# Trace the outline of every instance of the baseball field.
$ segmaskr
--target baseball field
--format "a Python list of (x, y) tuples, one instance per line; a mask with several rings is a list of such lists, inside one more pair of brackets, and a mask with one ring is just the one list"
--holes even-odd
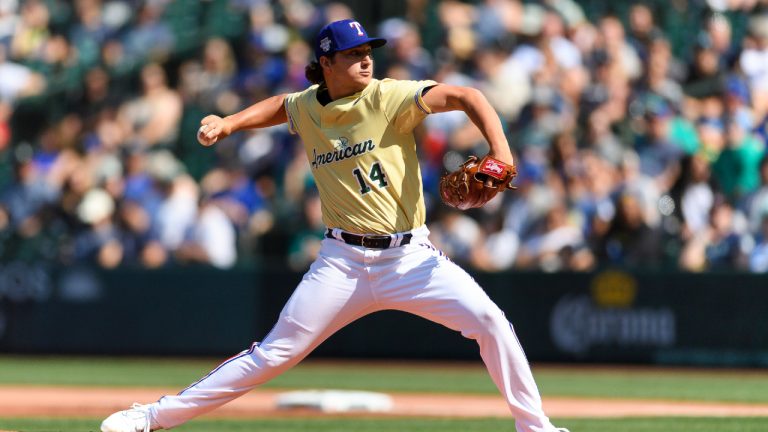
[[(209, 415), (176, 429), (182, 431), (354, 432), (423, 432), (513, 431), (513, 424), (504, 404), (480, 363), (361, 362), (316, 360), (310, 359), (267, 385)], [(768, 372), (756, 370), (697, 369), (534, 365), (534, 371), (544, 398), (545, 407), (556, 425), (569, 428), (573, 432), (747, 432), (768, 431)], [(96, 431), (103, 417), (134, 402), (151, 402), (166, 393), (175, 393), (216, 365), (217, 359), (66, 357), (28, 357), (4, 356), (0, 359), (0, 431)], [(278, 394), (299, 389), (330, 389), (375, 391), (389, 394), (395, 403), (391, 412), (378, 414), (342, 413), (329, 414), (311, 410), (277, 410), (274, 401)]]

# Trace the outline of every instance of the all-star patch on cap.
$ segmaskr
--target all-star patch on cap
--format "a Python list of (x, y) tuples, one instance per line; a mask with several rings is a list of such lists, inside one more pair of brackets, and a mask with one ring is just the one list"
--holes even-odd
[(331, 22), (323, 27), (318, 34), (316, 38), (314, 47), (316, 59), (318, 59), (322, 56), (331, 54), (368, 43), (374, 48), (382, 47), (386, 42), (386, 39), (380, 38), (370, 38), (365, 30), (359, 22), (349, 19)]

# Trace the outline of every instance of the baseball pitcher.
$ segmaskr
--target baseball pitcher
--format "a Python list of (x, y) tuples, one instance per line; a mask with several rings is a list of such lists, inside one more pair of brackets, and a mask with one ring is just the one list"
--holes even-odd
[(561, 432), (566, 430), (554, 427), (543, 411), (540, 397), (526, 357), (506, 316), (469, 275), (430, 243), (425, 222), (425, 205), (413, 129), (429, 114), (461, 109), (482, 132), (490, 147), (489, 156), (469, 159), (459, 170), (442, 178), (440, 195), (447, 204), (460, 208), (478, 207), (509, 186), (515, 174), (512, 156), (497, 114), (478, 90), (424, 81), (374, 80), (371, 50), (386, 44), (384, 39), (369, 37), (360, 23), (351, 19), (330, 23), (319, 32), (314, 45), (316, 60), (307, 67), (307, 78), (314, 84), (302, 92), (273, 96), (228, 117), (210, 115), (202, 119), (197, 139), (208, 147), (237, 131), (287, 123), (291, 133), (298, 134), (303, 142), (322, 201), (322, 212), (327, 231), (318, 256), (283, 309), (274, 327), (261, 341), (228, 360), (177, 395), (162, 397), (159, 401), (115, 413), (100, 425), (103, 432), (137, 432), (172, 428), (235, 399), (294, 366), (334, 332), (365, 315), (385, 309), (403, 310), (443, 325), (477, 341), (482, 358), (492, 378), (508, 404), (518, 432)]

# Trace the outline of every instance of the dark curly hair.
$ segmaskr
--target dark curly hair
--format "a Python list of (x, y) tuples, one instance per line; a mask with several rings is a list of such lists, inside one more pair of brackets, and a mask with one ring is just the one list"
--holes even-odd
[(317, 61), (313, 61), (307, 65), (305, 69), (305, 76), (308, 81), (313, 84), (322, 84), (325, 80), (323, 74), (322, 68)]
[[(305, 69), (305, 76), (308, 81), (313, 84), (321, 84), (325, 82), (325, 79), (323, 75), (322, 67), (319, 63), (319, 61), (314, 61), (314, 60), (308, 64)], [(336, 53), (335, 52), (327, 56), (330, 60), (332, 64), (335, 60)]]

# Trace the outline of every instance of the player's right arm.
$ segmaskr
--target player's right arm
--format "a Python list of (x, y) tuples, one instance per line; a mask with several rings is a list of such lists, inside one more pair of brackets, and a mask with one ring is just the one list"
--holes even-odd
[(201, 120), (201, 125), (198, 131), (198, 141), (205, 146), (209, 146), (240, 130), (268, 127), (284, 123), (288, 120), (284, 102), (287, 95), (281, 94), (263, 100), (235, 114), (224, 117), (213, 115), (208, 115)]
[(488, 143), (490, 148), (489, 154), (507, 164), (514, 165), (514, 161), (498, 115), (481, 91), (474, 88), (444, 84), (439, 84), (431, 88), (422, 98), (433, 113), (439, 113), (458, 110), (464, 111), (469, 118), (479, 129)]

